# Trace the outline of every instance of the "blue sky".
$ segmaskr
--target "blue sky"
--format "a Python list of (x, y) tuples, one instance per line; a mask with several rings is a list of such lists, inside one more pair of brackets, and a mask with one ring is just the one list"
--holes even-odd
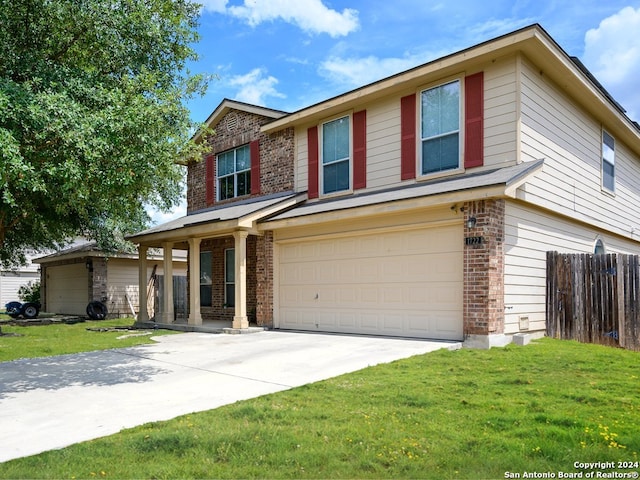
[[(291, 112), (320, 101), (534, 23), (540, 23), (570, 56), (578, 56), (635, 120), (640, 120), (640, 36), (640, 1), (598, 0), (459, 0), (455, 1), (395, 0), (198, 0), (203, 4), (199, 30), (202, 39), (194, 46), (201, 59), (189, 66), (192, 72), (214, 75), (205, 97), (195, 99), (188, 104), (194, 121), (203, 122), (224, 98), (228, 98)], [(171, 219), (174, 215), (153, 215), (156, 222)], [(175, 212), (183, 216), (187, 209), (182, 205)]]
[(204, 121), (224, 97), (287, 111), (294, 111), (322, 100), (534, 23), (540, 23), (568, 54), (578, 56), (614, 96), (636, 119), (640, 119), (640, 89), (636, 86), (640, 71), (640, 1), (625, 1), (473, 0), (443, 1), (401, 0), (199, 0), (203, 5), (200, 28), (201, 42), (195, 47), (202, 58), (190, 68), (218, 76), (210, 84), (207, 95), (190, 103), (193, 120)]

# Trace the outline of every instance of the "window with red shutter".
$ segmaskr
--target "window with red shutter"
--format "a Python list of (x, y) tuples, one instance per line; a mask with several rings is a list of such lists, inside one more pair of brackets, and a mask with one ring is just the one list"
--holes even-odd
[(319, 173), (318, 171), (319, 167), (318, 162), (319, 155), (318, 146), (318, 126), (309, 127), (307, 134), (308, 140), (308, 198), (318, 198), (319, 194), (318, 177)]
[(479, 167), (483, 165), (484, 128), (483, 124), (484, 108), (483, 100), (484, 100), (483, 72), (465, 77), (465, 128), (464, 133), (465, 137), (464, 164), (465, 168)]
[(258, 195), (260, 194), (260, 149), (259, 140), (255, 140), (250, 143), (250, 159), (251, 165), (250, 169), (251, 173), (251, 194)]
[(416, 95), (412, 94), (401, 99), (401, 180), (412, 179), (416, 177)]
[(206, 175), (205, 173), (206, 190), (205, 195), (206, 205), (209, 206), (213, 204), (215, 200), (215, 157), (212, 155), (206, 157), (205, 161)]
[(353, 190), (366, 188), (366, 110), (353, 113)]

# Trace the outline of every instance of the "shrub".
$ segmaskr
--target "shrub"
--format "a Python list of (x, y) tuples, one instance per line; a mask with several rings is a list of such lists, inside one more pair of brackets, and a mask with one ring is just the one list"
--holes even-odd
[(18, 295), (20, 299), (24, 302), (40, 303), (40, 280), (30, 281), (25, 285), (21, 286), (18, 290)]

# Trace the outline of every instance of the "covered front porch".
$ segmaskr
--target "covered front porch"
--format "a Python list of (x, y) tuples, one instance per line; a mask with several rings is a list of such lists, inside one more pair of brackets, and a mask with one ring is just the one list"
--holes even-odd
[[(273, 325), (273, 238), (271, 233), (259, 231), (256, 224), (259, 220), (292, 207), (304, 199), (304, 195), (287, 194), (229, 204), (188, 215), (129, 237), (130, 241), (138, 244), (139, 300), (138, 324), (160, 328), (211, 333), (247, 333)], [(163, 247), (163, 268), (165, 278), (172, 278), (173, 274), (171, 259), (173, 250), (186, 250), (188, 262), (187, 282), (188, 310), (186, 315), (177, 316), (174, 307), (174, 292), (170, 287), (164, 290), (160, 312), (156, 313), (149, 301), (152, 290), (149, 286), (150, 268), (148, 260), (149, 248)]]

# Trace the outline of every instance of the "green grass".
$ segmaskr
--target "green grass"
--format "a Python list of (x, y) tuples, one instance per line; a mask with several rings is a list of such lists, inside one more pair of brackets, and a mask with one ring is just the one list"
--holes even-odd
[(104, 438), (0, 465), (0, 478), (402, 478), (506, 478), (506, 472), (576, 472), (573, 462), (640, 461), (640, 401), (638, 353), (608, 347), (545, 339), (525, 347), (510, 346), (488, 350), (439, 351), (367, 369), (303, 387), (164, 422), (151, 423)]
[[(13, 360), (21, 358), (31, 358), (48, 356), (139, 345), (154, 342), (147, 336), (130, 337), (125, 339), (116, 339), (127, 333), (126, 331), (114, 332), (100, 332), (88, 331), (87, 328), (98, 328), (132, 326), (135, 320), (131, 318), (113, 320), (97, 321), (88, 321), (72, 325), (62, 324), (39, 325), (26, 327), (6, 325), (0, 325), (3, 334), (0, 338), (0, 362)], [(159, 330), (153, 334), (165, 334), (169, 331)], [(5, 334), (17, 334), (20, 336), (3, 335)]]

